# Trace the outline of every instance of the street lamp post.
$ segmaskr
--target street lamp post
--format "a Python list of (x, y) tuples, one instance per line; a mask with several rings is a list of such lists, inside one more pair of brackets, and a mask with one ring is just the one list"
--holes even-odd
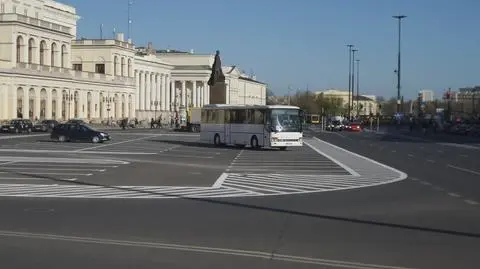
[(351, 109), (350, 105), (351, 101), (351, 97), (352, 81), (351, 82), (352, 74), (352, 48), (355, 46), (350, 44), (349, 45), (345, 45), (349, 48), (349, 70), (348, 79), (349, 83), (348, 88), (348, 103), (347, 112), (348, 117), (350, 117)]
[[(351, 102), (351, 106), (352, 110), (353, 110), (354, 98), (353, 99), (355, 92), (355, 54), (358, 50), (356, 49), (352, 49), (352, 64), (351, 62), (352, 68), (352, 84), (351, 97), (352, 95)], [(348, 116), (351, 118), (351, 115)], [(353, 115), (353, 111), (352, 112)]]
[[(70, 104), (74, 97), (70, 92), (70, 90), (66, 93), (64, 93), (63, 98), (63, 99), (67, 105), (65, 107), (65, 119), (70, 119), (70, 114), (71, 104)], [(68, 112), (67, 110), (68, 108)]]
[(109, 97), (104, 97), (104, 103), (108, 104), (107, 105), (107, 125), (110, 125), (110, 110), (111, 110), (110, 106), (113, 101), (112, 97), (108, 96)]
[(160, 104), (161, 104), (160, 101), (156, 100), (155, 101), (151, 101), (151, 106), (154, 106), (155, 107), (154, 118), (157, 119), (156, 114), (157, 116), (157, 109)]
[(357, 74), (357, 82), (356, 80), (357, 84), (356, 86), (357, 94), (356, 92), (357, 100), (356, 104), (357, 108), (357, 117), (359, 117), (360, 110), (359, 103), (359, 97), (360, 99), (359, 90), (359, 67), (360, 59), (358, 59), (356, 60), (357, 66), (357, 70), (356, 68)]
[(408, 16), (403, 15), (400, 15), (396, 16), (391, 16), (394, 18), (398, 20), (398, 51), (397, 68), (396, 72), (397, 76), (397, 113), (401, 112), (401, 97), (400, 93), (401, 85), (401, 23), (402, 19), (406, 18)]

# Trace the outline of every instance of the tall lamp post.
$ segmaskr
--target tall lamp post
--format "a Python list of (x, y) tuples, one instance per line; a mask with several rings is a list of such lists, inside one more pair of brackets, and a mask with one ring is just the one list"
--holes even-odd
[(397, 113), (401, 112), (401, 96), (400, 92), (401, 86), (401, 25), (402, 19), (406, 18), (408, 16), (403, 15), (400, 15), (396, 16), (391, 16), (394, 18), (398, 20), (398, 51), (397, 68), (395, 71), (397, 75)]
[(348, 103), (347, 112), (348, 118), (350, 118), (351, 110), (350, 103), (351, 105), (351, 99), (352, 81), (351, 82), (352, 74), (352, 48), (355, 46), (350, 44), (349, 45), (345, 45), (349, 48), (349, 70), (348, 79), (349, 83), (348, 88)]
[(65, 108), (65, 118), (66, 120), (70, 119), (70, 114), (71, 102), (74, 98), (74, 96), (70, 93), (70, 89), (69, 91), (63, 94), (63, 99), (65, 102), (66, 103)]
[(151, 104), (149, 105), (154, 106), (155, 109), (153, 110), (155, 111), (154, 114), (154, 118), (157, 119), (156, 114), (157, 116), (157, 111), (158, 105), (159, 107), (161, 103), (159, 102), (161, 101), (156, 100), (155, 101), (151, 101)]
[[(354, 97), (353, 99), (355, 92), (355, 53), (359, 50), (355, 49), (352, 49), (352, 64), (351, 62), (352, 68), (352, 87), (351, 96), (352, 94), (351, 103), (352, 113), (353, 115), (353, 111)], [(350, 117), (352, 116), (350, 115), (349, 115)]]
[(359, 90), (359, 71), (360, 59), (358, 59), (356, 60), (357, 66), (356, 70), (357, 74), (356, 88), (357, 92), (356, 91), (357, 100), (356, 104), (357, 110), (357, 117), (359, 117), (360, 110), (359, 103), (359, 97), (360, 99)]
[(109, 96), (108, 97), (104, 97), (104, 103), (108, 104), (107, 105), (107, 123), (109, 126), (110, 122), (110, 117), (111, 103), (113, 103), (113, 98)]

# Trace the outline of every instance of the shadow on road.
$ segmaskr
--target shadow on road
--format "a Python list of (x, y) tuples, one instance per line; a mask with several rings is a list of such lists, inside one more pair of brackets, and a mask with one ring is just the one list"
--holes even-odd
[(111, 189), (123, 191), (129, 191), (133, 193), (140, 193), (148, 195), (155, 195), (167, 197), (173, 197), (181, 199), (220, 205), (264, 211), (273, 212), (277, 213), (310, 218), (344, 222), (365, 225), (369, 225), (385, 227), (396, 229), (419, 231), (431, 233), (451, 235), (454, 236), (476, 238), (480, 238), (480, 233), (463, 232), (454, 230), (440, 229), (435, 228), (393, 223), (383, 222), (364, 219), (353, 218), (338, 216), (312, 213), (265, 206), (247, 204), (238, 202), (227, 201), (218, 199), (202, 198), (194, 198), (155, 191), (134, 189), (129, 187), (123, 187), (100, 184), (77, 181), (69, 181), (55, 178), (50, 176), (26, 174), (19, 172), (15, 172), (15, 174), (29, 177), (33, 177), (47, 179), (56, 182), (68, 183), (74, 185), (95, 186), (107, 189)]
[(272, 149), (264, 148), (266, 149), (258, 148), (259, 149), (240, 146), (227, 146), (223, 145), (221, 146), (217, 146), (212, 144), (204, 143), (196, 141), (179, 141), (159, 139), (151, 139), (145, 141), (164, 143), (183, 146), (190, 147), (211, 148), (215, 148), (219, 149), (223, 148), (235, 150), (251, 150), (272, 151), (279, 151), (279, 149)]

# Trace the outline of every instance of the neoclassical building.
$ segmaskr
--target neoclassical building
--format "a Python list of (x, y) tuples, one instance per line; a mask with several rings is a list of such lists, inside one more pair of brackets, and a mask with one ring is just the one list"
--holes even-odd
[[(210, 102), (210, 90), (207, 84), (214, 58), (213, 54), (200, 54), (170, 50), (155, 50), (150, 42), (147, 47), (135, 47), (132, 40), (125, 40), (122, 33), (118, 33), (112, 39), (76, 39), (77, 23), (79, 18), (74, 7), (48, 0), (0, 0), (0, 7), (0, 90), (0, 119), (9, 119), (21, 117), (35, 119), (55, 119), (64, 120), (72, 118), (80, 118), (95, 121), (101, 121), (126, 117), (144, 119), (162, 115), (163, 120), (168, 120), (182, 107), (198, 107)], [(258, 81), (254, 77), (245, 75), (236, 67), (224, 67), (227, 87), (227, 103), (238, 104), (265, 104), (266, 92), (266, 85)]]

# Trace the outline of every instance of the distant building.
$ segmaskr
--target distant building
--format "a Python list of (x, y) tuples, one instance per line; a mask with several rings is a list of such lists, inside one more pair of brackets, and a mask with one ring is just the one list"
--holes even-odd
[[(378, 105), (377, 106), (376, 96), (372, 95), (361, 95), (357, 98), (357, 96), (353, 94), (353, 101), (352, 114), (355, 115), (357, 114), (357, 99), (358, 99), (358, 107), (359, 107), (358, 111), (360, 116), (366, 116), (372, 114), (376, 115), (377, 111)], [(342, 99), (342, 103), (344, 107), (348, 106), (349, 95), (351, 101), (352, 95), (348, 90), (334, 89), (326, 89), (328, 90), (318, 91), (314, 93), (317, 95), (322, 94), (326, 97)]]
[(431, 90), (421, 90), (420, 89), (419, 94), (421, 97), (423, 102), (430, 102), (434, 101), (434, 92)]

